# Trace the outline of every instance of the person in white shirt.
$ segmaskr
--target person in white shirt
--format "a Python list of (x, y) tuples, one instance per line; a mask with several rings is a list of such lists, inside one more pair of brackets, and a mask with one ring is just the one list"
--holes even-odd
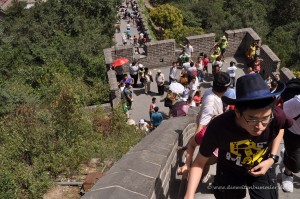
[(198, 83), (196, 81), (196, 77), (193, 77), (190, 83), (190, 97), (192, 97), (193, 98), (198, 88)]
[(164, 83), (165, 79), (164, 74), (160, 71), (162, 70), (158, 70), (155, 78), (157, 85), (158, 89), (158, 93), (159, 95), (163, 95), (164, 93)]
[(170, 66), (169, 79), (169, 83), (170, 85), (172, 81), (176, 80), (177, 72), (177, 63), (175, 62), (173, 62), (171, 68)]
[(124, 91), (125, 85), (125, 83), (124, 82), (120, 82), (120, 85), (119, 90), (121, 95), (121, 99), (125, 99)]
[(231, 61), (230, 64), (230, 65), (227, 69), (227, 73), (229, 74), (231, 81), (231, 87), (235, 87), (235, 80), (237, 67), (235, 66), (235, 62)]
[(186, 45), (184, 45), (180, 44), (181, 47), (184, 48), (184, 49), (186, 53), (189, 58), (192, 57), (193, 49), (193, 47), (191, 46), (189, 41), (188, 40)]
[(293, 119), (293, 125), (289, 128), (285, 130), (284, 135), (284, 139), (285, 151), (284, 149), (280, 152), (284, 161), (280, 163), (280, 167), (282, 172), (282, 189), (286, 192), (293, 192), (293, 173), (299, 173), (300, 169), (300, 95), (296, 95), (295, 97), (283, 103), (283, 109), (286, 115)]

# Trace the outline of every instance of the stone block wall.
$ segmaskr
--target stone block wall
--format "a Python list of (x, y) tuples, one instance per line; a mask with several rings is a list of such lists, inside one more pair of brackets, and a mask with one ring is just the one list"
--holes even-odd
[(192, 58), (195, 62), (196, 61), (199, 54), (203, 52), (203, 53), (208, 55), (209, 57), (212, 52), (212, 49), (215, 43), (215, 33), (209, 33), (211, 34), (206, 34), (202, 35), (192, 36), (186, 37), (186, 38), (190, 43), (193, 47), (194, 51)]
[(271, 75), (273, 71), (274, 72), (279, 72), (280, 62), (280, 60), (274, 52), (266, 45), (262, 45), (260, 49), (260, 58), (264, 60), (263, 61), (261, 64), (261, 74), (262, 74), (265, 79), (267, 75)]
[(124, 57), (128, 59), (129, 61), (128, 63), (123, 65), (124, 70), (125, 72), (129, 71), (129, 65), (133, 60), (133, 47), (130, 45), (126, 45), (128, 46), (115, 46), (115, 47), (111, 49), (112, 60), (116, 60), (116, 59)]
[(148, 55), (143, 58), (138, 59), (139, 63), (143, 64), (144, 66), (149, 68), (168, 67), (172, 65), (172, 62), (176, 61), (175, 52), (175, 41), (174, 39), (170, 39), (168, 40), (154, 41), (146, 43), (147, 49), (147, 54)]
[(121, 93), (119, 92), (118, 83), (116, 78), (115, 71), (110, 69), (110, 70), (107, 71), (107, 76), (108, 82), (110, 86), (110, 96), (111, 107), (115, 107), (120, 103), (121, 99)]
[[(146, 43), (147, 52), (147, 56), (141, 56), (141, 58), (136, 59), (138, 62), (151, 69), (151, 68), (166, 67), (171, 66), (173, 61), (176, 61), (175, 50), (175, 40), (173, 39), (169, 39), (171, 40), (167, 40), (155, 41)], [(112, 62), (116, 59), (123, 57), (128, 58), (129, 62), (123, 66), (124, 70), (125, 73), (129, 71), (129, 64), (134, 60), (133, 56), (133, 52), (134, 50), (133, 46), (127, 45), (129, 46), (123, 46), (104, 49), (105, 59), (106, 64), (108, 68), (109, 69)]]
[(283, 67), (279, 72), (280, 72), (280, 77), (281, 81), (285, 83), (289, 80), (296, 77), (295, 76), (288, 68)]
[(246, 54), (248, 48), (253, 42), (254, 41), (259, 41), (259, 44), (261, 44), (261, 40), (259, 36), (257, 34), (252, 28), (243, 28), (245, 29), (229, 30), (225, 31), (225, 36), (227, 37), (228, 41), (228, 46), (226, 50), (225, 56), (228, 57), (240, 56), (244, 57)]
[(164, 120), (161, 125), (147, 136), (116, 163), (113, 166), (82, 198), (84, 199), (113, 198), (155, 199), (160, 198), (168, 198), (170, 189), (173, 184), (175, 179), (178, 161), (178, 157), (177, 146), (185, 142), (186, 135), (191, 135), (195, 132), (196, 125), (193, 121), (195, 116), (187, 116), (185, 117), (179, 117), (168, 120)]

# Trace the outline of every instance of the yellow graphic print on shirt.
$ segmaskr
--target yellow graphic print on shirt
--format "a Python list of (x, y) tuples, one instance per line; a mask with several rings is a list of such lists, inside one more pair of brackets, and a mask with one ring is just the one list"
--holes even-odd
[(235, 161), (237, 166), (247, 166), (252, 167), (258, 164), (263, 160), (263, 156), (264, 156), (268, 149), (267, 142), (264, 142), (256, 143), (251, 140), (240, 140), (242, 141), (232, 142), (230, 144), (230, 152), (227, 152), (226, 157), (227, 160)]

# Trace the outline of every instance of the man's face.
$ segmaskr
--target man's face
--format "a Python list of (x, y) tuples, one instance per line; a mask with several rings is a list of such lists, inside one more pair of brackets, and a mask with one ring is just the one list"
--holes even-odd
[(241, 114), (236, 110), (237, 123), (251, 135), (254, 136), (258, 136), (262, 134), (262, 133), (267, 127), (269, 123), (270, 122), (271, 122), (273, 116), (272, 114), (272, 110), (271, 108), (269, 109), (249, 109), (245, 111)]

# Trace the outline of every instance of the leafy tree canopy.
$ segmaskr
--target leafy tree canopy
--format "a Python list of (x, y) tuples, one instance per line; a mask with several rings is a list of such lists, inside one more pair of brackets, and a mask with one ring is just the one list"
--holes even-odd
[(169, 4), (164, 4), (162, 5), (157, 7), (152, 10), (151, 9), (150, 16), (155, 25), (159, 26), (165, 29), (170, 29), (178, 27), (181, 27), (183, 24), (183, 16), (181, 12), (178, 8), (173, 6)]

